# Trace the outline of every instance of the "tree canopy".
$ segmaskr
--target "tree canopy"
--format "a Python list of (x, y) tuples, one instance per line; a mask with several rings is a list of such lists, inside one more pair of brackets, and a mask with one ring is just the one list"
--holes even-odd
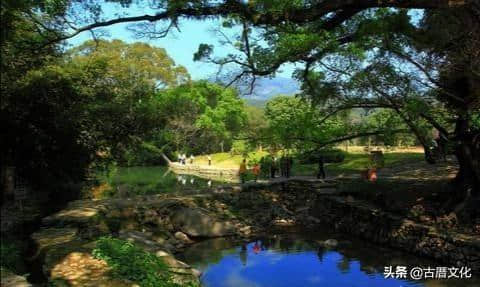
[(228, 150), (232, 143), (233, 138), (241, 132), (246, 123), (246, 114), (244, 108), (244, 102), (239, 97), (236, 91), (232, 88), (228, 89), (216, 84), (203, 81), (182, 85), (158, 94), (157, 99), (160, 103), (160, 111), (166, 119), (166, 136), (172, 143), (176, 150), (187, 150), (192, 152), (201, 153), (218, 151), (222, 149)]
[[(232, 96), (224, 98), (226, 104), (205, 104), (193, 96), (200, 87), (188, 88), (188, 75), (160, 50), (144, 44), (129, 45), (116, 41), (110, 42), (100, 41), (87, 43), (71, 52), (72, 64), (56, 70), (49, 66), (61, 54), (61, 42), (88, 30), (96, 38), (102, 35), (98, 29), (119, 23), (132, 23), (138, 37), (163, 37), (183, 19), (222, 18), (224, 30), (235, 26), (242, 31), (229, 43), (238, 50), (221, 58), (215, 54), (215, 47), (202, 44), (194, 56), (196, 60), (209, 61), (223, 66), (234, 65), (238, 72), (231, 80), (250, 79), (252, 84), (256, 76), (275, 76), (284, 63), (296, 63), (295, 76), (302, 84), (301, 95), (307, 102), (293, 102), (289, 107), (280, 99), (266, 108), (277, 135), (288, 145), (286, 136), (297, 123), (297, 119), (287, 120), (292, 111), (306, 122), (312, 134), (294, 135), (312, 142), (312, 136), (318, 145), (325, 145), (360, 136), (402, 132), (406, 126), (425, 148), (427, 160), (431, 161), (428, 144), (436, 134), (452, 145), (460, 165), (457, 179), (467, 194), (477, 193), (480, 185), (479, 149), (479, 75), (480, 3), (476, 0), (461, 1), (433, 0), (391, 1), (335, 1), (235, 0), (213, 1), (148, 1), (156, 12), (149, 15), (134, 15), (131, 8), (146, 1), (110, 0), (124, 7), (126, 13), (109, 19), (103, 14), (101, 2), (60, 0), (56, 1), (2, 1), (2, 23), (6, 28), (2, 35), (2, 55), (7, 60), (2, 65), (2, 91), (9, 95), (7, 99), (17, 98), (18, 87), (32, 91), (36, 87), (20, 83), (28, 73), (26, 84), (36, 83), (34, 75), (48, 75), (56, 89), (75, 82), (70, 90), (105, 98), (128, 116), (114, 118), (124, 130), (141, 131), (140, 126), (131, 123), (133, 119), (141, 119), (153, 105), (141, 104), (161, 85), (174, 87), (169, 93), (182, 94), (184, 88), (196, 100), (194, 113), (199, 118), (186, 120), (194, 133), (201, 131), (215, 137), (219, 142), (236, 133), (243, 116), (235, 108), (238, 99)], [(318, 121), (318, 114), (333, 127), (342, 112), (357, 108), (381, 108), (395, 114), (377, 116), (386, 122), (359, 127), (341, 127), (342, 133), (327, 132)], [(66, 81), (57, 75), (75, 70), (74, 65), (82, 66), (82, 74), (73, 73), (75, 80)], [(122, 60), (125, 54), (134, 59), (132, 63), (145, 63), (133, 70)], [(77, 77), (91, 80), (95, 87), (86, 82), (77, 87)], [(126, 132), (109, 139), (130, 138), (133, 133)], [(205, 88), (222, 98), (225, 92), (217, 92), (215, 87)], [(2, 101), (2, 109), (11, 108), (11, 100)], [(86, 59), (94, 60), (94, 69), (87, 69)], [(400, 119), (402, 127), (392, 130), (392, 124)], [(118, 92), (124, 96), (113, 96), (109, 99), (104, 95)], [(49, 69), (40, 68), (41, 72), (31, 72), (46, 63)], [(312, 108), (294, 111), (306, 103)], [(164, 123), (172, 125), (176, 120), (167, 119)], [(116, 63), (114, 69), (109, 69), (109, 63)], [(109, 109), (105, 99), (102, 109)], [(161, 67), (147, 63), (162, 63)], [(133, 107), (143, 112), (131, 112)], [(98, 50), (91, 49), (98, 42)], [(274, 118), (272, 110), (279, 111)], [(100, 87), (105, 90), (95, 92)]]

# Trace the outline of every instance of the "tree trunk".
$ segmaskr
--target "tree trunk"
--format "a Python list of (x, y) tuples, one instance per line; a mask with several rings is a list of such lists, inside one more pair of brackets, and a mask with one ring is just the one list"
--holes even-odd
[(457, 120), (455, 130), (455, 139), (456, 141), (455, 152), (459, 165), (459, 171), (454, 179), (454, 183), (456, 188), (457, 194), (456, 202), (458, 203), (454, 210), (457, 215), (460, 215), (464, 220), (474, 222), (480, 220), (480, 210), (478, 207), (480, 201), (480, 138), (479, 131), (472, 130), (466, 117), (460, 116)]
[(459, 171), (455, 179), (455, 182), (462, 185), (464, 193), (463, 196), (466, 197), (473, 196), (478, 197), (480, 192), (480, 168), (479, 163), (480, 163), (478, 147), (472, 142), (465, 141), (461, 140), (457, 145), (455, 153), (459, 164)]

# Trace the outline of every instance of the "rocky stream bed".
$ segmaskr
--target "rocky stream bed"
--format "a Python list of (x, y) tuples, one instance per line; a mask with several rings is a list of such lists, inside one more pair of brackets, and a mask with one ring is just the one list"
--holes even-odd
[(334, 230), (354, 235), (376, 243), (435, 259), (439, 262), (480, 270), (480, 241), (478, 237), (440, 231), (435, 228), (385, 212), (366, 202), (355, 198), (354, 194), (336, 191), (336, 182), (327, 182), (311, 179), (290, 179), (266, 183), (251, 183), (240, 186), (217, 187), (200, 194), (186, 196), (160, 195), (134, 197), (126, 199), (85, 200), (73, 201), (64, 210), (42, 219), (42, 227), (31, 236), (37, 250), (30, 260), (37, 264), (39, 273), (46, 279), (62, 280), (72, 286), (136, 286), (136, 283), (115, 279), (109, 275), (109, 266), (103, 261), (92, 257), (91, 252), (97, 239), (106, 235), (128, 240), (162, 258), (170, 266), (175, 282), (198, 282), (200, 272), (176, 259), (176, 255), (193, 243), (215, 237), (231, 237), (236, 240), (246, 239), (275, 230), (312, 229), (321, 226), (331, 226)]

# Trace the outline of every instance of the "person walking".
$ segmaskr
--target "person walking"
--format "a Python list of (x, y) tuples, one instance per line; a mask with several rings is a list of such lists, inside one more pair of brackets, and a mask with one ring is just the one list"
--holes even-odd
[(277, 167), (277, 161), (276, 157), (273, 157), (272, 160), (270, 169), (271, 173), (271, 178), (275, 178), (275, 175)]
[(241, 165), (240, 163), (239, 174), (242, 185), (244, 182), (245, 184), (246, 176), (247, 169), (246, 164), (246, 159), (243, 159)]
[(286, 161), (286, 175), (285, 173), (286, 178), (289, 178), (291, 174), (291, 170), (293, 163), (293, 159), (289, 156), (287, 156)]
[(193, 154), (191, 154), (190, 159), (190, 164), (193, 164), (194, 162), (194, 158)]
[(285, 160), (286, 160), (285, 156), (282, 156), (279, 161), (280, 176), (282, 177), (286, 177), (286, 164)]
[(321, 179), (319, 178), (325, 179), (326, 175), (325, 176), (324, 163), (324, 158), (322, 154), (319, 158), (318, 167), (317, 179)]
[(211, 166), (211, 157), (209, 154), (207, 157), (208, 161), (208, 165)]

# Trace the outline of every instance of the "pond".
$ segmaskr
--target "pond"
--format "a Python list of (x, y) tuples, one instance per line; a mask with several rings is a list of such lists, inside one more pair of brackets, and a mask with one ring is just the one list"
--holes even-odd
[(224, 184), (221, 179), (215, 178), (215, 180), (203, 178), (191, 175), (183, 175), (172, 172), (168, 167), (162, 166), (152, 166), (148, 167), (118, 167), (113, 169), (107, 174), (98, 173), (97, 178), (100, 183), (98, 193), (95, 197), (105, 198), (108, 197), (128, 197), (138, 195), (167, 193), (192, 194), (201, 192), (208, 188), (210, 188)]
[(274, 235), (242, 243), (236, 243), (228, 239), (219, 239), (207, 240), (190, 247), (181, 255), (181, 259), (203, 272), (201, 279), (203, 286), (210, 287), (306, 287), (311, 286), (334, 287), (398, 287), (419, 286), (432, 287), (461, 286), (480, 286), (480, 281), (472, 279), (455, 280), (451, 279), (441, 281), (434, 279), (422, 280), (385, 278), (384, 273), (385, 266), (406, 266), (409, 270), (417, 265), (423, 268), (442, 266), (443, 265), (390, 249), (383, 248), (373, 245), (361, 240), (354, 240), (336, 235), (339, 245), (334, 248), (324, 248), (319, 242), (326, 239), (326, 233), (318, 234), (300, 235), (296, 234)]

